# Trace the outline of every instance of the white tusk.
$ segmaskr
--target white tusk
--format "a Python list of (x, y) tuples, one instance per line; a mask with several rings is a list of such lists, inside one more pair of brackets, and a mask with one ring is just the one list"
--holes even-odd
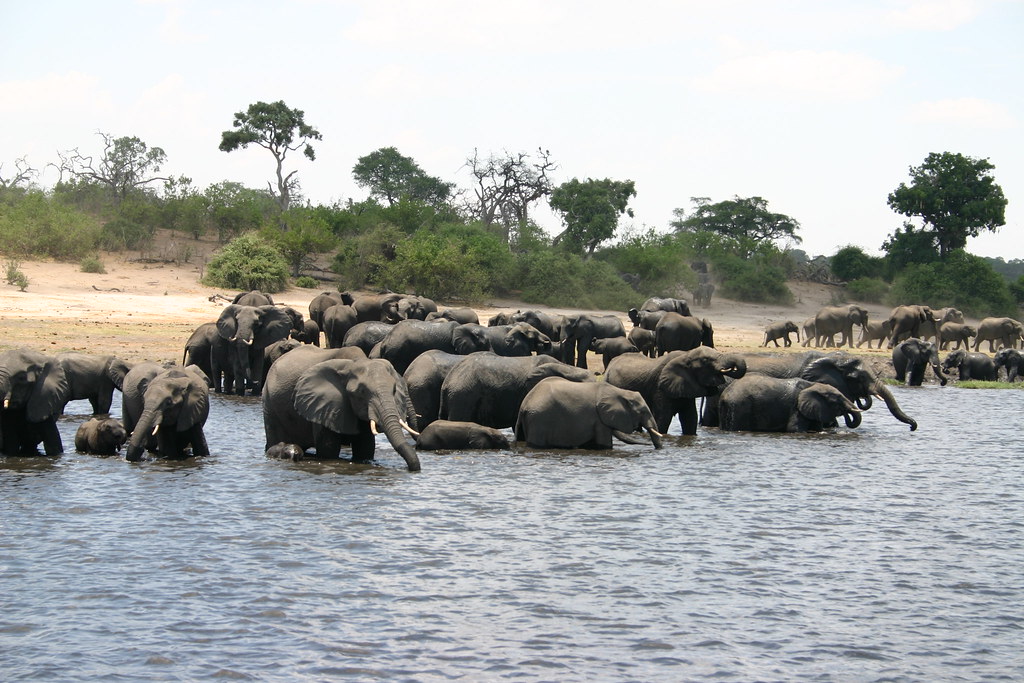
[(399, 420), (399, 424), (412, 436), (415, 438), (419, 437), (420, 433), (416, 431), (403, 420)]
[(659, 438), (664, 436), (665, 435), (661, 433), (656, 430), (647, 430), (649, 431), (651, 435), (659, 437)]
[(158, 424), (154, 425), (154, 427), (152, 431), (151, 436), (156, 436), (160, 426), (159, 422)]
[(372, 434), (377, 435), (379, 434), (374, 420), (370, 420), (369, 423)]
[(10, 404), (10, 400), (9, 398), (5, 398), (3, 402), (3, 407), (4, 409), (8, 409)]

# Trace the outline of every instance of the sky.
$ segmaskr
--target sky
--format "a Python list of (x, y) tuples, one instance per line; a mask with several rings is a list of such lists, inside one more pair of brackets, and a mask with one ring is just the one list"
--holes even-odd
[[(499, 3), (482, 0), (161, 0), (0, 2), (0, 176), (9, 178), (19, 157), (40, 170), (71, 148), (96, 155), (102, 148), (98, 132), (138, 138), (167, 152), (166, 174), (189, 176), (200, 189), (225, 179), (264, 188), (274, 175), (273, 157), (258, 146), (227, 153), (218, 150), (221, 135), (252, 102), (283, 100), (323, 134), (312, 163), (296, 152), (285, 170), (297, 170), (303, 193), (313, 203), (360, 201), (368, 195), (351, 177), (358, 158), (392, 145), (431, 175), (468, 189), (467, 157), (548, 150), (559, 168), (551, 175), (557, 184), (575, 178), (634, 180), (637, 192), (622, 228), (668, 230), (674, 209), (692, 210), (691, 198), (764, 197), (770, 209), (798, 220), (805, 252), (828, 255), (851, 243), (879, 255), (882, 242), (907, 219), (888, 208), (886, 198), (930, 152), (952, 152), (989, 160), (1008, 201), (1005, 227), (967, 241), (972, 254), (1024, 259), (1024, 0), (630, 0), (527, 0)], [(551, 235), (561, 231), (557, 215), (536, 214)], [(57, 176), (48, 168), (38, 182), (51, 187)]]

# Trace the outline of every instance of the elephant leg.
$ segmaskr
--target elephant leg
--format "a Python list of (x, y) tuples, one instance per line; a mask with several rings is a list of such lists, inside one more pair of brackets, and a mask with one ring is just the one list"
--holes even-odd
[(683, 435), (695, 435), (697, 431), (698, 420), (698, 416), (695, 399), (685, 399), (678, 414), (680, 421)]
[(61, 438), (55, 420), (49, 419), (40, 424), (43, 445), (46, 455), (51, 456), (55, 456), (63, 453), (63, 447)]
[(321, 427), (317, 431), (314, 435), (314, 444), (316, 452), (317, 459), (335, 459), (339, 458), (342, 444), (341, 435)]
[(210, 453), (203, 429), (201, 425), (195, 425), (185, 433), (192, 446), (194, 456), (206, 456)]
[(366, 463), (372, 461), (375, 453), (375, 438), (372, 432), (368, 430), (362, 431), (352, 437), (351, 445), (352, 453), (352, 462), (357, 463)]

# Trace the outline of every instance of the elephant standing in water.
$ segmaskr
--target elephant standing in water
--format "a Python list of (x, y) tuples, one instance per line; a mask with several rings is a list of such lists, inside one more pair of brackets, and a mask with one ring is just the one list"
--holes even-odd
[(225, 356), (233, 377), (233, 392), (241, 397), (249, 388), (254, 396), (261, 392), (260, 382), (263, 374), (264, 348), (289, 336), (293, 329), (302, 329), (302, 316), (295, 310), (271, 305), (253, 306), (230, 304), (224, 308), (216, 323), (219, 340), (215, 340), (215, 345), (219, 344), (225, 349), (221, 352), (215, 349), (212, 353), (212, 373), (219, 376), (223, 370), (216, 361)]
[(120, 421), (112, 418), (105, 418), (101, 419), (94, 417), (79, 426), (74, 439), (76, 451), (83, 453), (99, 455), (115, 455), (128, 440), (128, 435)]
[(1011, 383), (1017, 379), (1024, 367), (1024, 357), (1019, 350), (1008, 348), (1004, 348), (995, 353), (993, 361), (997, 374), (1000, 368), (1006, 368), (1006, 381)]
[(947, 373), (954, 368), (958, 369), (959, 380), (964, 381), (973, 380), (996, 381), (997, 371), (993, 359), (984, 353), (976, 352), (969, 352), (963, 349), (959, 349), (951, 352), (942, 363), (942, 369)]
[(535, 448), (561, 448), (612, 449), (612, 436), (628, 444), (644, 444), (630, 434), (640, 429), (646, 429), (655, 448), (662, 448), (661, 436), (656, 427), (654, 417), (643, 398), (638, 392), (621, 389), (605, 382), (575, 382), (559, 377), (551, 377), (541, 381), (532, 388), (522, 402), (515, 427), (516, 440)]
[(419, 471), (421, 466), (414, 448), (406, 439), (402, 427), (413, 431), (416, 422), (415, 413), (405, 382), (388, 361), (380, 359), (324, 359), (327, 352), (306, 346), (287, 353), (270, 368), (263, 396), (263, 410), (266, 441), (265, 452), (279, 443), (294, 444), (303, 451), (315, 447), (317, 459), (338, 459), (342, 445), (351, 445), (353, 463), (371, 462), (375, 453), (374, 429), (379, 428), (405, 462), (409, 471)]
[(126, 451), (126, 460), (138, 461), (147, 450), (165, 458), (180, 459), (190, 456), (204, 456), (210, 454), (203, 429), (209, 414), (209, 380), (195, 365), (182, 368), (174, 366), (166, 367), (156, 363), (137, 363), (125, 377), (122, 394), (122, 417), (125, 429), (130, 435)]
[(940, 364), (937, 344), (916, 338), (912, 338), (900, 343), (893, 349), (892, 359), (897, 381), (905, 381), (908, 386), (918, 386), (922, 384), (926, 368), (930, 365), (942, 386), (946, 384), (947, 380)]
[(42, 442), (46, 456), (54, 456), (63, 452), (63, 445), (56, 421), (68, 399), (70, 388), (62, 366), (57, 359), (29, 349), (21, 348), (0, 352), (0, 443), (0, 452), (9, 455), (38, 455), (37, 446)]
[(797, 378), (784, 379), (755, 374), (748, 374), (742, 378), (730, 383), (722, 392), (719, 399), (720, 426), (722, 430), (772, 432), (801, 432), (818, 431), (837, 426), (837, 418), (842, 415), (848, 427), (855, 428), (861, 424), (860, 409), (838, 389), (829, 385)]
[(438, 350), (429, 350), (418, 356), (409, 366), (403, 374), (409, 393), (417, 414), (417, 426), (422, 430), (438, 418), (443, 382), (453, 368), (469, 357), (468, 355), (453, 354)]
[(113, 355), (97, 355), (69, 352), (58, 354), (56, 358), (63, 368), (69, 387), (68, 401), (88, 399), (93, 409), (93, 415), (109, 415), (114, 389), (121, 390), (124, 378), (131, 367), (127, 362)]
[(601, 316), (586, 314), (577, 314), (566, 316), (563, 326), (561, 342), (564, 362), (585, 369), (587, 368), (587, 353), (594, 339), (626, 336), (625, 328), (618, 316), (610, 315)]
[(466, 354), (489, 349), (490, 345), (483, 326), (475, 325), (462, 325), (453, 321), (431, 322), (416, 320), (405, 320), (393, 326), (380, 343), (380, 357), (389, 361), (399, 374), (403, 374), (415, 358), (430, 349), (436, 349), (449, 353)]

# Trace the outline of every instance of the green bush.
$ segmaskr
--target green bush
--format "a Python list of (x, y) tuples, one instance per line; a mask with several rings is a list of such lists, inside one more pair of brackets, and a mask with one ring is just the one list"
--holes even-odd
[(272, 246), (255, 234), (251, 233), (236, 238), (227, 244), (222, 251), (209, 262), (203, 282), (209, 286), (222, 287), (245, 291), (256, 289), (268, 293), (275, 293), (285, 289), (288, 279), (288, 266), (282, 255)]
[(315, 278), (308, 276), (301, 276), (295, 280), (295, 286), (300, 288), (309, 289), (315, 289), (319, 287), (319, 282)]
[(721, 283), (721, 296), (747, 302), (791, 305), (794, 300), (793, 294), (786, 285), (787, 274), (784, 268), (759, 255), (746, 259), (734, 254), (720, 254), (713, 257), (713, 267)]
[(600, 250), (594, 257), (611, 264), (618, 272), (634, 276), (634, 289), (641, 294), (650, 295), (676, 290), (681, 287), (691, 290), (696, 286), (696, 274), (688, 265), (694, 256), (693, 250), (673, 235), (663, 235), (650, 228), (646, 233), (627, 236), (617, 245)]
[(879, 278), (885, 271), (885, 259), (878, 257), (872, 257), (857, 246), (850, 245), (840, 249), (831, 257), (830, 266), (835, 277), (845, 281), (850, 281), (869, 278)]
[(850, 281), (846, 286), (846, 290), (851, 298), (858, 301), (873, 303), (882, 303), (890, 287), (882, 280), (876, 277), (862, 277)]
[(123, 217), (117, 217), (103, 225), (100, 236), (100, 246), (107, 251), (142, 250), (148, 247), (152, 242), (155, 229)]
[(636, 304), (637, 294), (620, 276), (612, 264), (597, 260), (584, 261), (579, 255), (559, 251), (545, 250), (521, 256), (522, 274), (521, 278), (522, 300), (528, 303), (537, 303), (551, 306), (624, 311)]
[(5, 253), (21, 256), (48, 257), (64, 261), (75, 261), (96, 250), (99, 244), (100, 226), (94, 218), (74, 208), (53, 200), (40, 191), (31, 191), (17, 196), (12, 195), (5, 201), (0, 203), (0, 245)]
[(339, 287), (343, 289), (359, 289), (377, 282), (381, 270), (395, 258), (397, 245), (407, 237), (403, 232), (394, 226), (382, 222), (368, 231), (342, 241), (332, 263), (332, 270), (339, 275)]
[(916, 263), (906, 266), (894, 280), (886, 301), (893, 306), (908, 303), (926, 304), (934, 308), (953, 306), (972, 316), (981, 317), (992, 315), (1001, 316), (1014, 316), (1017, 312), (1017, 306), (1008, 284), (1002, 276), (995, 272), (985, 260), (957, 249), (948, 255), (945, 260), (932, 263)]
[(89, 256), (82, 259), (80, 263), (80, 268), (81, 272), (99, 274), (105, 274), (106, 272), (104, 265), (98, 257), (94, 256)]

